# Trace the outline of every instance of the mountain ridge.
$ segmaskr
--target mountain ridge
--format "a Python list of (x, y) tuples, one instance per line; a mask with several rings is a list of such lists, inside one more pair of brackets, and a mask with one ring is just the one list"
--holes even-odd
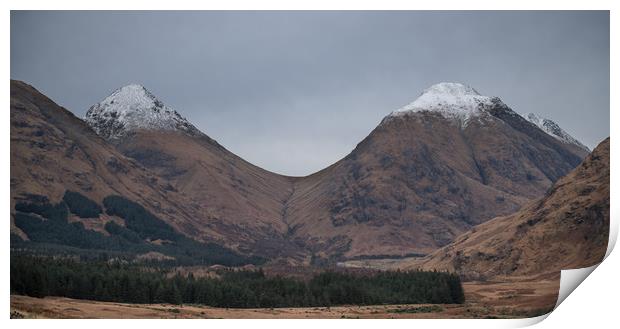
[[(106, 139), (116, 141), (133, 130), (165, 130), (185, 132), (194, 136), (205, 136), (217, 145), (217, 142), (198, 129), (175, 110), (169, 108), (141, 84), (132, 83), (117, 89), (101, 101), (91, 106), (85, 114), (84, 119), (99, 135)], [(440, 82), (427, 88), (412, 102), (386, 115), (378, 125), (395, 118), (410, 115), (421, 112), (436, 113), (448, 119), (455, 119), (465, 126), (469, 120), (476, 116), (488, 115), (489, 110), (493, 108), (503, 108), (508, 110), (512, 116), (521, 116), (503, 103), (499, 97), (482, 95), (474, 88), (465, 84), (453, 82)], [(586, 152), (590, 151), (587, 147), (571, 136), (550, 119), (543, 118), (533, 113), (521, 117), (546, 133), (563, 142), (577, 146)], [(303, 176), (292, 176), (274, 173), (283, 177), (296, 178), (301, 178), (313, 175), (313, 173)], [(162, 116), (150, 116), (144, 114), (150, 112), (167, 114)], [(134, 112), (138, 113), (135, 119), (130, 118)], [(504, 120), (501, 116), (494, 115), (497, 119)], [(138, 98), (135, 94), (141, 94)]]
[[(543, 194), (552, 183), (579, 163), (584, 154), (573, 150), (517, 115), (503, 103), (494, 102), (484, 108), (485, 121), (469, 120), (467, 125), (455, 125), (454, 120), (432, 111), (412, 112), (383, 121), (345, 157), (319, 172), (303, 177), (291, 177), (276, 174), (255, 166), (229, 151), (203, 133), (189, 134), (184, 129), (145, 129), (139, 127), (122, 134), (103, 134), (100, 139), (91, 127), (88, 139), (95, 138), (104, 144), (105, 137), (120, 157), (169, 184), (166, 188), (179, 198), (175, 205), (188, 215), (176, 218), (179, 229), (201, 240), (216, 240), (244, 253), (259, 252), (270, 259), (310, 263), (316, 260), (329, 261), (366, 255), (428, 253), (451, 242), (455, 237), (475, 225), (495, 217), (513, 212), (532, 199)], [(12, 132), (19, 139), (32, 133), (12, 121)], [(74, 168), (64, 168), (60, 161), (48, 175), (56, 177)], [(23, 181), (35, 180), (29, 174), (17, 170), (14, 177)], [(15, 167), (27, 167), (28, 160), (16, 157)], [(147, 104), (142, 110), (150, 110), (154, 107), (149, 100), (135, 104)], [(88, 177), (86, 185), (100, 184)], [(21, 115), (20, 109), (12, 107), (12, 114)], [(157, 207), (147, 207), (158, 215)], [(132, 199), (142, 196), (132, 192)], [(61, 159), (65, 153), (57, 152), (57, 156)], [(47, 156), (44, 152), (32, 156)], [(69, 185), (78, 190), (84, 187)], [(172, 221), (167, 214), (163, 219)]]
[(529, 121), (537, 126), (542, 130), (561, 141), (566, 142), (564, 143), (572, 144), (590, 153), (590, 149), (565, 131), (556, 123), (549, 119), (533, 113), (529, 113), (525, 118)]
[[(172, 181), (175, 186), (191, 195), (204, 195), (195, 202), (223, 205), (230, 201), (217, 201), (224, 194), (227, 200), (241, 200), (236, 203), (214, 209), (223, 218), (234, 217), (248, 228), (263, 222), (273, 226), (283, 239), (291, 238), (314, 252), (354, 256), (376, 252), (387, 254), (396, 253), (406, 246), (404, 253), (426, 253), (446, 243), (472, 226), (499, 215), (505, 215), (518, 209), (530, 199), (541, 195), (553, 182), (578, 164), (585, 153), (574, 153), (515, 113), (497, 97), (483, 96), (471, 87), (457, 83), (439, 83), (428, 88), (409, 106), (387, 115), (378, 126), (345, 157), (319, 172), (303, 177), (291, 178), (273, 173), (255, 166), (223, 148), (215, 151), (194, 137), (186, 137), (182, 134), (166, 133), (164, 139), (155, 131), (137, 131), (117, 144), (118, 150)], [(404, 134), (408, 143), (423, 135), (426, 143), (391, 145), (398, 134)], [(500, 138), (505, 145), (512, 145), (509, 150), (486, 145), (497, 137), (498, 132), (506, 136)], [(407, 184), (380, 177), (386, 175), (393, 177), (415, 176)], [(406, 195), (400, 205), (393, 200), (403, 198), (395, 194), (394, 186)], [(449, 191), (434, 187), (438, 179), (445, 180), (442, 184), (450, 187)], [(387, 153), (376, 159), (377, 150), (365, 146), (370, 144), (379, 145), (375, 148)], [(374, 237), (360, 240), (367, 230), (375, 230)], [(458, 146), (447, 151), (440, 148), (456, 141)], [(264, 186), (266, 181), (277, 182), (278, 189)], [(363, 169), (378, 172), (365, 179)], [(399, 167), (391, 168), (386, 159), (399, 162)], [(270, 201), (255, 197), (261, 194), (271, 195)], [(429, 122), (437, 127), (422, 133)], [(211, 168), (231, 168), (226, 172), (216, 172)], [(530, 149), (522, 147), (533, 143), (540, 146)], [(389, 222), (385, 232), (377, 228)], [(259, 170), (249, 178), (245, 172)], [(520, 168), (517, 161), (530, 163)], [(397, 237), (393, 243), (385, 234)], [(447, 199), (449, 206), (436, 202)], [(448, 220), (432, 221), (439, 216)], [(522, 160), (513, 158), (516, 151)], [(437, 136), (438, 131), (445, 131), (443, 136)], [(403, 225), (407, 228), (404, 233), (400, 231)], [(413, 203), (414, 209), (405, 209)], [(473, 201), (476, 210), (470, 209)], [(194, 167), (202, 163), (199, 170)]]

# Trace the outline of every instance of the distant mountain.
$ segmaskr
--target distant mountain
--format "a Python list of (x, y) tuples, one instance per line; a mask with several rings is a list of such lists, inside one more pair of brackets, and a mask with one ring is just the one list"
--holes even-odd
[(426, 259), (411, 266), (417, 268), (446, 270), (459, 272), (463, 277), (473, 279), (485, 279), (503, 276), (541, 275), (545, 273), (556, 273), (563, 269), (569, 269), (589, 267), (602, 261), (607, 248), (610, 222), (610, 141), (608, 137), (588, 156), (580, 166), (554, 184), (545, 196), (531, 203), (519, 211), (509, 216), (497, 218), (476, 227), (459, 237), (452, 243), (431, 254)]
[(590, 152), (589, 148), (584, 145), (576, 139), (563, 130), (560, 126), (550, 119), (544, 118), (538, 115), (533, 113), (529, 113), (526, 117), (528, 121), (529, 121), (537, 126), (542, 130), (561, 141), (573, 145), (586, 151)]

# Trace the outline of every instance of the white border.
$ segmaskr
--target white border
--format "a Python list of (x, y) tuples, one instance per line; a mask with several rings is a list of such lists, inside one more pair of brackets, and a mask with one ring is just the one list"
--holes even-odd
[[(613, 59), (619, 58), (618, 45), (620, 38), (618, 31), (618, 1), (593, 0), (583, 1), (566, 0), (562, 1), (508, 0), (501, 1), (481, 0), (461, 1), (457, 0), (427, 1), (384, 0), (378, 1), (363, 0), (353, 1), (317, 0), (311, 1), (261, 0), (246, 0), (198, 2), (184, 0), (162, 1), (135, 0), (131, 1), (110, 0), (98, 2), (59, 0), (54, 1), (26, 0), (10, 3), (3, 1), (1, 42), (5, 45), (3, 54), (4, 64), (2, 68), (5, 77), (10, 76), (10, 10), (51, 10), (70, 9), (93, 10), (97, 9), (116, 10), (135, 10), (139, 9), (168, 10), (200, 9), (225, 10), (311, 9), (316, 10), (391, 10), (406, 9), (429, 10), (583, 10), (611, 10), (611, 91), (618, 90), (618, 66)], [(611, 254), (587, 280), (556, 310), (538, 326), (549, 328), (595, 326), (608, 327), (617, 320), (617, 308), (620, 291), (618, 280), (620, 259), (617, 253)], [(119, 320), (96, 321), (92, 320), (48, 320), (8, 321), (9, 301), (9, 227), (7, 218), (0, 233), (5, 245), (2, 249), (4, 266), (1, 272), (1, 303), (5, 311), (4, 320), (9, 322), (4, 325), (20, 327), (82, 328), (86, 326), (101, 328), (110, 325), (142, 325), (159, 328), (180, 324), (179, 322), (148, 320), (127, 321)], [(346, 322), (345, 325), (368, 328), (384, 325), (394, 328), (410, 328), (414, 326), (441, 328), (482, 328), (523, 326), (535, 323), (547, 316), (534, 319), (514, 320), (377, 320)], [(287, 320), (265, 320), (249, 322), (244, 320), (228, 320), (190, 321), (184, 320), (182, 326), (187, 327), (204, 328), (205, 326), (290, 328), (294, 326), (298, 329), (319, 326), (343, 326), (342, 320), (317, 320), (309, 321)], [(9, 213), (10, 148), (9, 111), (5, 110), (2, 117), (4, 129), (1, 141), (3, 170), (1, 203), (4, 215)], [(619, 180), (613, 173), (618, 163), (615, 149), (611, 154), (612, 175), (611, 180), (611, 199), (616, 195), (614, 187)], [(612, 246), (616, 239), (618, 223), (615, 215), (618, 211), (617, 203), (612, 202), (611, 210), (612, 230)], [(6, 87), (1, 95), (3, 103), (8, 107), (10, 83), (8, 78), (2, 84)], [(611, 132), (618, 126), (618, 114), (610, 110)], [(618, 94), (611, 93), (611, 108), (618, 109)]]

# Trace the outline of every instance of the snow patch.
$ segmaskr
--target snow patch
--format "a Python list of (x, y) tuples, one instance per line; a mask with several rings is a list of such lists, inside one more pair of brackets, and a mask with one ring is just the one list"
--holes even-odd
[(527, 120), (535, 125), (549, 135), (565, 143), (575, 145), (589, 152), (590, 152), (589, 148), (584, 145), (565, 131), (557, 124), (553, 121), (533, 113), (530, 113), (525, 116)]

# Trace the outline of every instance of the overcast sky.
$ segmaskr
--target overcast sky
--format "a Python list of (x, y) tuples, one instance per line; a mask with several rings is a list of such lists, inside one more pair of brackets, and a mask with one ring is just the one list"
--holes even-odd
[(179, 112), (204, 132), (241, 157), (268, 170), (291, 175), (306, 175), (323, 168), (345, 156), (390, 112), (414, 100), (428, 86), (443, 81), (465, 82), (484, 95), (498, 96), (518, 113), (534, 112), (550, 118), (591, 148), (609, 135), (609, 12), (78, 12), (13, 12), (11, 16), (11, 78), (25, 81), (79, 116), (114, 90), (128, 83), (141, 83), (166, 104)]

